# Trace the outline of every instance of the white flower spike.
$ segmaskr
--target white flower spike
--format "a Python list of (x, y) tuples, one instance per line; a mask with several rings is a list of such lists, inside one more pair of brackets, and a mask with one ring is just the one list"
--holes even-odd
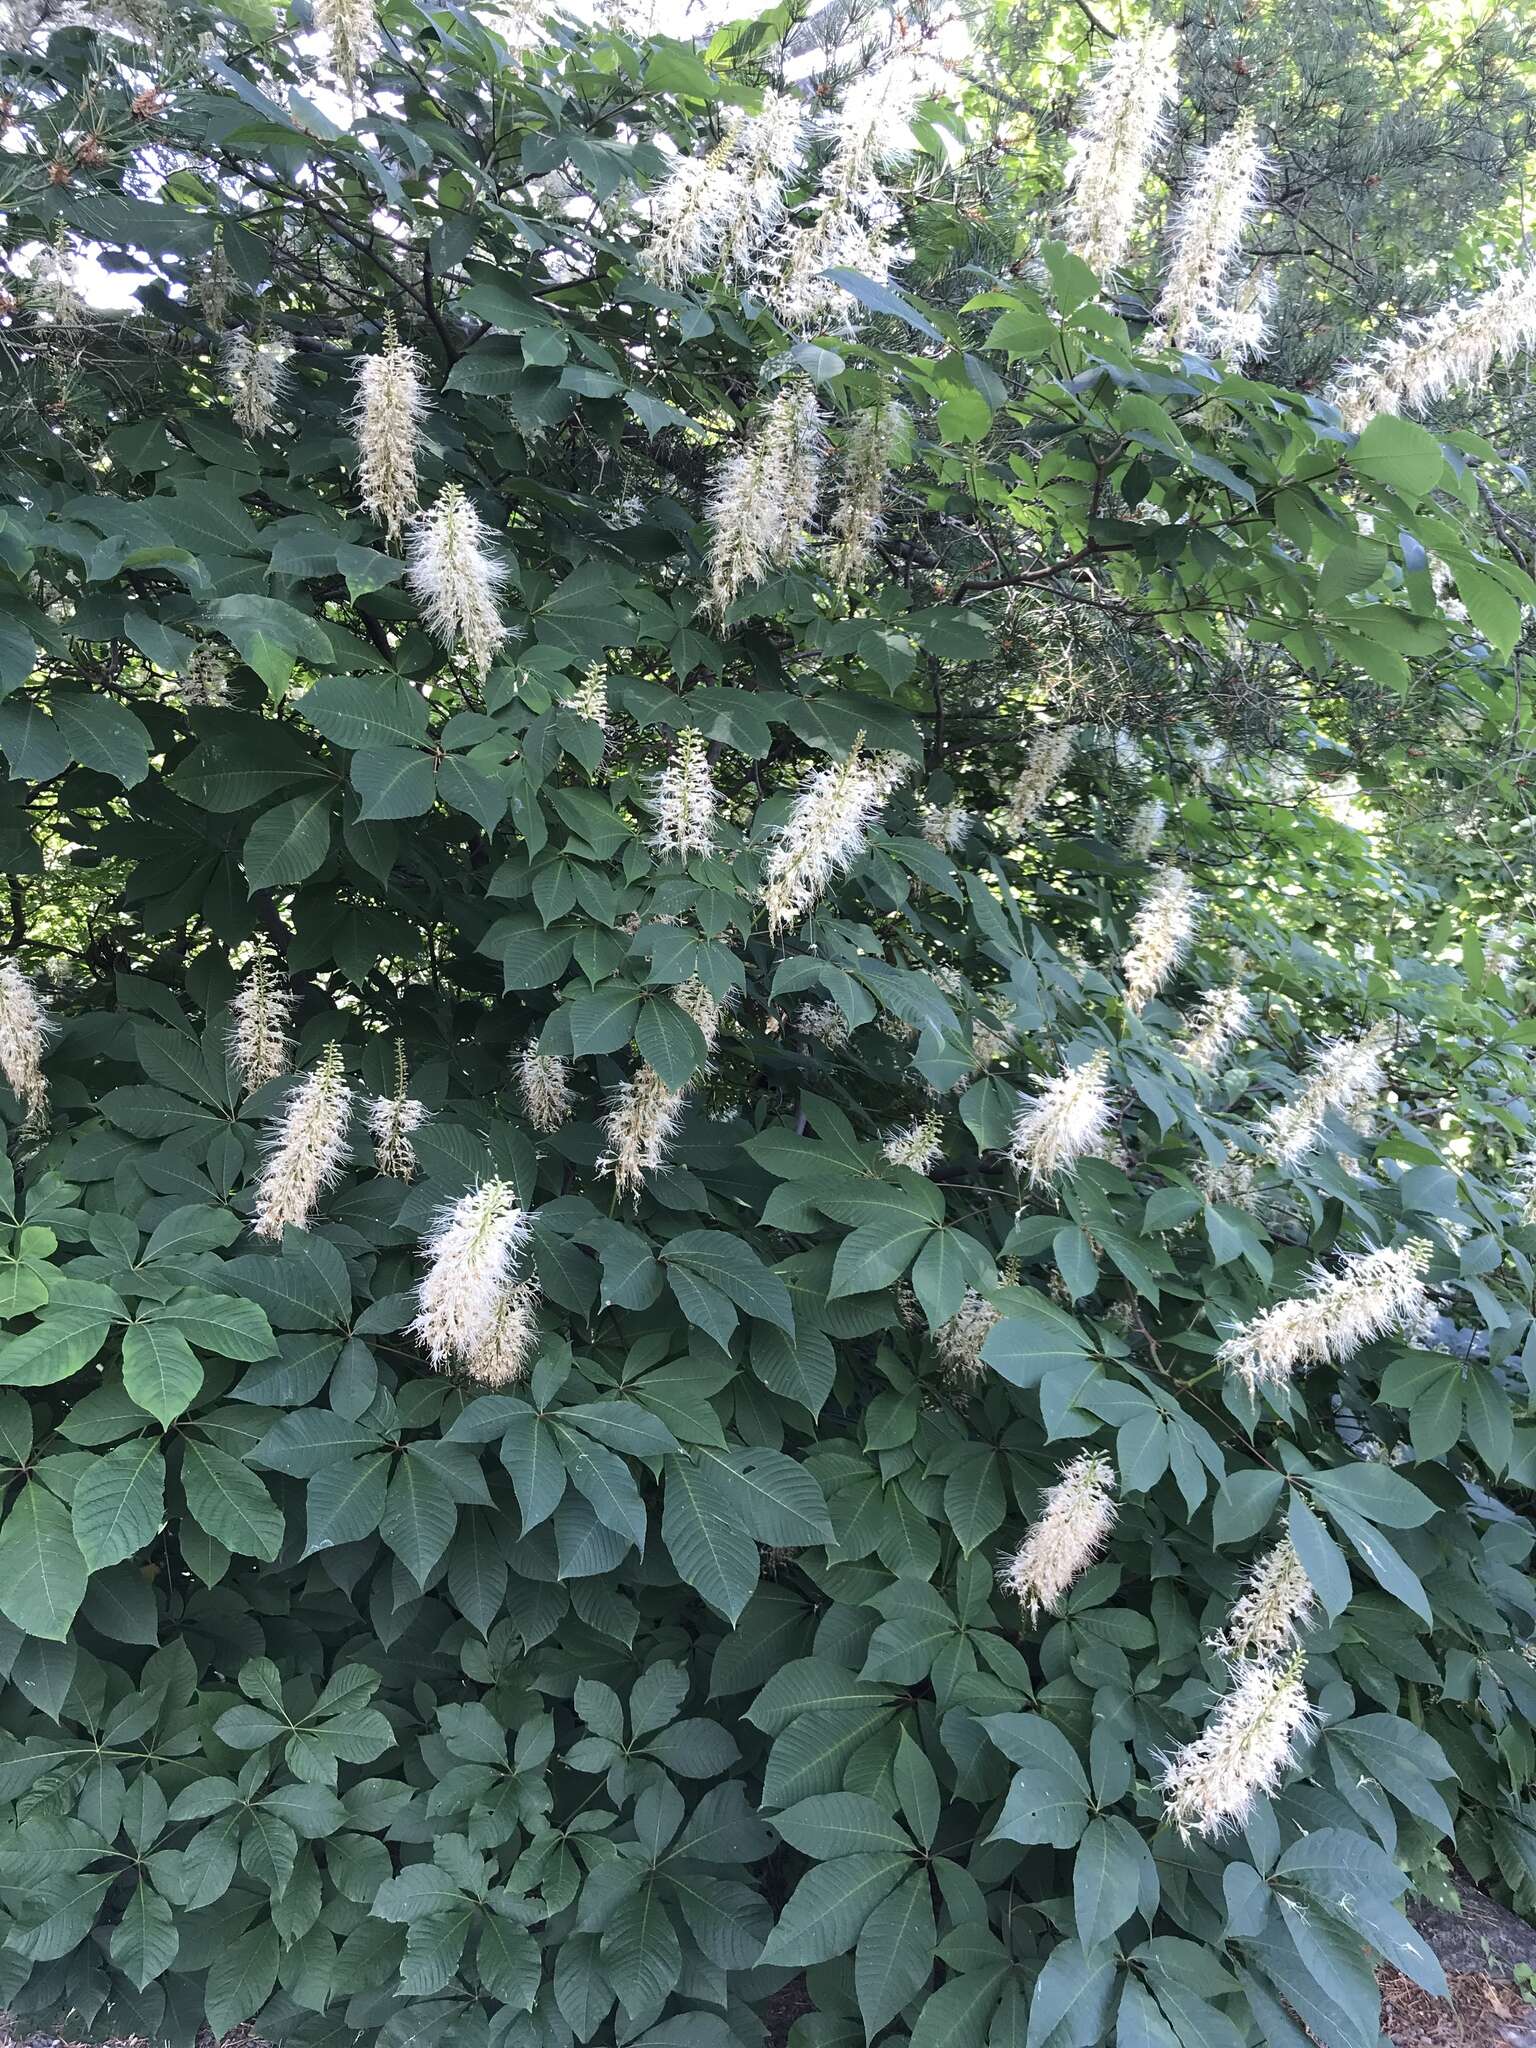
[(429, 633), (450, 653), (461, 646), (476, 676), (483, 679), (507, 634), (496, 600), (507, 571), (487, 554), (487, 530), (457, 482), (444, 487), (432, 508), (412, 521), (408, 534), (407, 581), (421, 604)]
[(1101, 1048), (1084, 1063), (1047, 1082), (1033, 1101), (1024, 1103), (1014, 1125), (1010, 1149), (1012, 1164), (1035, 1186), (1045, 1186), (1071, 1171), (1081, 1158), (1098, 1152), (1110, 1128), (1111, 1114), (1107, 1088), (1109, 1053)]
[(1015, 1553), (1005, 1561), (999, 1572), (999, 1585), (1017, 1598), (1032, 1623), (1042, 1611), (1056, 1612), (1069, 1589), (1101, 1554), (1118, 1514), (1114, 1496), (1115, 1473), (1109, 1458), (1102, 1453), (1084, 1452), (1061, 1469), (1056, 1482), (1043, 1495), (1038, 1516)]
[(13, 960), (0, 963), (0, 1072), (19, 1100), (29, 1121), (39, 1120), (46, 1106), (49, 1086), (41, 1063), (54, 1028), (32, 982)]
[(1283, 1661), (1245, 1661), (1238, 1670), (1233, 1688), (1218, 1701), (1201, 1734), (1166, 1760), (1162, 1781), (1166, 1817), (1186, 1841), (1192, 1836), (1214, 1838), (1243, 1827), (1259, 1798), (1273, 1795), (1298, 1757), (1298, 1747), (1316, 1721), (1302, 1680), (1305, 1660), (1299, 1649)]
[(286, 1226), (308, 1228), (323, 1193), (337, 1182), (349, 1156), (347, 1142), (353, 1093), (344, 1079), (340, 1047), (328, 1045), (318, 1067), (292, 1089), (281, 1111), (270, 1123), (265, 1141), (269, 1152), (258, 1180), (253, 1228), (257, 1235), (277, 1240)]

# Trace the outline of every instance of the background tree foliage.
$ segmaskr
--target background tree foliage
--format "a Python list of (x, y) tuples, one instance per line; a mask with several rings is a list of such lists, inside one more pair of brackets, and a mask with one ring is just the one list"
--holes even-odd
[[(1531, 1259), (1536, 1237), (1508, 1172), (1531, 1117), (1519, 763), (1531, 712), (1513, 657), (1532, 583), (1484, 517), (1487, 443), (1383, 418), (1355, 441), (1315, 397), (1141, 348), (1085, 267), (1046, 236), (1038, 269), (955, 272), (975, 193), (952, 109), (929, 104), (906, 175), (907, 285), (850, 275), (842, 330), (785, 330), (754, 290), (652, 281), (643, 195), (780, 77), (788, 19), (723, 30), (710, 49), (563, 24), (506, 37), (456, 10), (396, 0), (348, 127), (317, 105), (314, 46), (252, 17), (178, 8), (145, 40), (68, 24), (11, 52), (12, 381), (0, 620), (12, 952), (58, 1012), (44, 1113), (7, 1094), (0, 1558), (0, 1991), (25, 2015), (175, 2043), (249, 2019), (271, 2041), (755, 2048), (773, 1992), (808, 1972), (802, 2048), (876, 2038), (928, 2048), (1297, 2048), (1375, 2048), (1374, 1954), (1442, 1988), (1400, 1905), (1410, 1885), (1443, 1894), (1451, 1852), (1527, 1906), (1536, 1896)], [(718, 616), (706, 609), (709, 482), (784, 387), (813, 389), (836, 445), (893, 398), (912, 416), (871, 580), (835, 585), (826, 530)], [(1162, 1761), (1207, 1722), (1230, 1683), (1213, 1643), (1250, 1564), (1288, 1532), (1315, 1594), (1304, 1675), (1318, 1718), (1281, 1790), (1225, 1839), (1182, 1838), (1164, 1817)], [(360, 508), (351, 412), (358, 358), (385, 347), (391, 325), (428, 364), (423, 501), (459, 484), (494, 538), (510, 640), (484, 676), (428, 633), (401, 556)], [(363, 1118), (311, 1227), (251, 1234), (263, 1130), (293, 1099), (289, 1076), (242, 1088), (228, 1011), (258, 945), (297, 1001), (296, 1073), (339, 1057), (360, 1092), (424, 1102), (412, 1184), (381, 1174)], [(529, 1213), (542, 1338), (530, 1373), (494, 1390), (430, 1368), (412, 1334), (422, 1239), (441, 1206), (497, 1178)], [(1258, 1397), (1216, 1357), (1227, 1332), (1351, 1253), (1427, 1239), (1437, 1320)], [(815, 913), (767, 935), (763, 874), (809, 778), (863, 746), (911, 766)], [(1078, 1451), (1112, 1459), (1120, 1517), (1104, 1557), (1036, 1618), (993, 1581)], [(1390, 1086), (1282, 1169), (1260, 1135), (1326, 1037), (1380, 1025)], [(1009, 1142), (1028, 1095), (1099, 1053), (1114, 1097), (1106, 1151), (1044, 1189), (1020, 1180)], [(643, 1067), (688, 1101), (675, 1148), (630, 1198), (603, 1168), (605, 1102)], [(1123, 960), (1157, 868), (1180, 861), (1204, 897), (1196, 944), (1149, 1002), (1129, 1004)], [(722, 801), (714, 852), (674, 860), (655, 847), (656, 777), (695, 730)], [(272, 432), (240, 431), (228, 336), (292, 350)], [(1256, 1013), (1213, 1073), (1181, 1054), (1195, 998), (1240, 975)], [(91, 314), (50, 267), (83, 245), (144, 278), (131, 315)], [(528, 1046), (566, 1062), (570, 1115), (541, 1130), (511, 1076)], [(930, 1171), (892, 1161), (890, 1133), (937, 1114)], [(1070, 761), (1022, 803), (1040, 740), (1072, 722)], [(951, 803), (973, 814), (960, 846), (934, 844)]]

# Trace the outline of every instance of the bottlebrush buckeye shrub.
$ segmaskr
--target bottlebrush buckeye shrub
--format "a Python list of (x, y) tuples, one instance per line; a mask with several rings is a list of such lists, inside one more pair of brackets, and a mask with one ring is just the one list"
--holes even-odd
[[(1363, 675), (1415, 718), (1463, 685), (1492, 719), (1524, 716), (1498, 665), (1529, 584), (1472, 522), (1471, 457), (1400, 421), (1345, 435), (1325, 405), (1138, 347), (1081, 262), (1051, 243), (1039, 283), (922, 268), (958, 229), (939, 132), (956, 119), (906, 75), (786, 105), (767, 30), (716, 50), (391, 3), (324, 16), (353, 106), (342, 130), (309, 99), (312, 44), (186, 10), (156, 45), (68, 26), (10, 59), (19, 245), (140, 275), (134, 312), (28, 299), (10, 333), (21, 382), (0, 547), (10, 945), (0, 976), (5, 1252), (0, 1269), (0, 1998), (32, 2024), (182, 2043), (248, 2019), (271, 2042), (756, 2048), (773, 1994), (806, 1973), (796, 2045), (1139, 2046), (1375, 2048), (1375, 1955), (1441, 1988), (1401, 1901), (1444, 1886), (1450, 1852), (1527, 1904), (1536, 1897), (1527, 1388), (1532, 1228), (1508, 1162), (1529, 1119), (1520, 973), (1393, 846), (1391, 772), (1347, 808), (1313, 776), (1330, 711)], [(1174, 713), (1117, 735), (1082, 719), (1062, 679), (1057, 618), (1120, 621)], [(1255, 647), (1323, 723), (1230, 755), (1198, 707)]]

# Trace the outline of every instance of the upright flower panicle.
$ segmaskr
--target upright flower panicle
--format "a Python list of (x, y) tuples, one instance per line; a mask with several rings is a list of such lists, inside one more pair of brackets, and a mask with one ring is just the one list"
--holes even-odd
[(411, 1136), (427, 1119), (429, 1114), (424, 1104), (409, 1095), (403, 1040), (396, 1040), (396, 1088), (393, 1095), (374, 1098), (368, 1106), (367, 1121), (375, 1146), (376, 1165), (380, 1174), (408, 1182), (414, 1177), (418, 1160)]
[(968, 1286), (957, 1311), (934, 1332), (934, 1341), (946, 1378), (961, 1387), (985, 1378), (986, 1367), (981, 1354), (985, 1341), (1001, 1318), (1000, 1311), (975, 1288)]
[(334, 1043), (327, 1047), (318, 1067), (292, 1089), (281, 1111), (269, 1124), (266, 1138), (267, 1154), (257, 1185), (253, 1229), (258, 1236), (280, 1238), (285, 1227), (307, 1228), (323, 1193), (337, 1181), (349, 1155), (347, 1142), (353, 1093), (344, 1079), (341, 1050)]
[(461, 646), (476, 676), (483, 678), (508, 632), (499, 614), (497, 596), (507, 571), (486, 552), (487, 530), (457, 482), (445, 486), (432, 508), (413, 519), (408, 532), (407, 581), (422, 605), (427, 630), (450, 653)]
[(1234, 983), (1222, 988), (1205, 990), (1196, 1005), (1192, 1029), (1177, 1047), (1179, 1055), (1188, 1065), (1207, 1075), (1215, 1073), (1226, 1055), (1246, 1030), (1253, 1016), (1253, 1002), (1240, 986)]
[(828, 523), (832, 541), (827, 564), (828, 575), (841, 588), (863, 579), (877, 564), (876, 543), (883, 530), (883, 511), (891, 469), (909, 437), (910, 420), (905, 408), (893, 400), (858, 413), (850, 423), (842, 445), (839, 493)]
[(382, 352), (360, 357), (357, 370), (357, 394), (350, 419), (358, 448), (358, 490), (363, 506), (391, 540), (400, 538), (420, 499), (417, 471), (422, 422), (427, 408), (423, 362), (415, 350), (396, 341), (391, 324)]
[(1243, 237), (1260, 204), (1266, 167), (1253, 116), (1245, 114), (1223, 137), (1200, 154), (1173, 221), (1168, 263), (1156, 314), (1174, 348), (1213, 350), (1231, 335), (1232, 280)]
[(795, 1024), (802, 1036), (821, 1044), (834, 1053), (845, 1050), (851, 1042), (852, 1028), (845, 1013), (835, 1001), (824, 998), (802, 1004), (795, 1015)]
[(539, 1052), (536, 1042), (531, 1042), (521, 1051), (516, 1064), (516, 1081), (527, 1118), (537, 1132), (547, 1134), (559, 1129), (570, 1115), (573, 1099), (567, 1076), (567, 1063), (561, 1056)]
[(1003, 817), (1004, 830), (1016, 833), (1038, 816), (1068, 767), (1079, 728), (1070, 724), (1041, 733), (1031, 743), (1021, 772), (1010, 795)]
[(1251, 1655), (1264, 1659), (1272, 1658), (1288, 1647), (1306, 1627), (1316, 1605), (1315, 1591), (1289, 1536), (1284, 1537), (1252, 1565), (1247, 1575), (1245, 1589), (1235, 1602), (1217, 1646), (1231, 1660)]
[(1167, 805), (1160, 799), (1152, 798), (1144, 802), (1134, 814), (1126, 836), (1125, 849), (1129, 857), (1143, 861), (1148, 859), (1163, 835), (1168, 819)]
[(188, 708), (221, 708), (228, 703), (229, 660), (209, 640), (198, 640), (185, 667), (176, 678), (176, 686), (183, 705)]
[(534, 1281), (525, 1279), (509, 1285), (500, 1303), (485, 1343), (464, 1362), (468, 1377), (481, 1386), (502, 1387), (522, 1380), (539, 1338), (536, 1314), (541, 1296)]
[(315, 26), (328, 40), (331, 65), (349, 93), (356, 94), (362, 72), (377, 53), (379, 37), (374, 0), (314, 0), (313, 15)]
[(621, 1196), (637, 1192), (647, 1176), (664, 1168), (672, 1143), (681, 1125), (686, 1091), (669, 1086), (649, 1064), (641, 1066), (633, 1077), (621, 1082), (611, 1097), (601, 1123), (605, 1147), (597, 1162), (598, 1172), (611, 1175)]
[(1349, 431), (1360, 431), (1378, 413), (1418, 413), (1445, 396), (1482, 387), (1495, 366), (1530, 348), (1536, 337), (1536, 265), (1507, 270), (1491, 288), (1469, 299), (1450, 303), (1426, 320), (1414, 323), (1386, 342), (1364, 363), (1346, 369), (1329, 393)]
[(1070, 248), (1101, 277), (1110, 277), (1124, 261), (1141, 203), (1147, 166), (1167, 134), (1166, 108), (1177, 92), (1176, 35), (1172, 28), (1146, 28), (1123, 37), (1085, 97), (1080, 124), (1073, 137), (1066, 175), (1069, 189), (1063, 233)]
[(1039, 1187), (1071, 1171), (1080, 1159), (1096, 1152), (1108, 1134), (1111, 1118), (1107, 1087), (1109, 1053), (1101, 1049), (1079, 1066), (1046, 1083), (1033, 1102), (1025, 1102), (1015, 1122), (1009, 1153), (1015, 1169)]
[[(1012, 999), (995, 992), (989, 992), (985, 1000), (996, 1021), (991, 1022), (979, 1017), (973, 1020), (971, 1030), (971, 1050), (975, 1062), (982, 1067), (1007, 1059), (1013, 1051), (1016, 1028), (1013, 1021), (1018, 1007)], [(965, 1075), (956, 1085), (959, 1090), (968, 1086), (970, 1077)]]
[(953, 801), (943, 805), (924, 804), (920, 808), (921, 833), (926, 842), (941, 851), (958, 851), (964, 844), (973, 823), (972, 814), (963, 804)]
[(287, 344), (269, 340), (258, 341), (242, 333), (228, 337), (224, 351), (224, 374), (237, 426), (250, 439), (270, 432), (281, 421), (287, 385), (287, 364), (291, 351)]
[(726, 225), (741, 207), (741, 182), (733, 164), (742, 128), (740, 117), (729, 123), (721, 140), (703, 154), (683, 158), (651, 198), (652, 234), (640, 260), (643, 271), (664, 288), (675, 289), (715, 269)]
[(1017, 1598), (1032, 1623), (1042, 1610), (1055, 1613), (1069, 1589), (1101, 1554), (1118, 1514), (1114, 1496), (1115, 1473), (1110, 1459), (1102, 1453), (1084, 1452), (1061, 1469), (1056, 1482), (1043, 1494), (1038, 1515), (1018, 1548), (999, 1570), (999, 1585)]
[(473, 1366), (476, 1360), (494, 1355), (500, 1321), (513, 1287), (516, 1261), (532, 1226), (509, 1183), (493, 1179), (474, 1188), (438, 1212), (423, 1244), (428, 1266), (417, 1293), (418, 1312), (410, 1332), (426, 1350), (434, 1367)]
[(863, 752), (861, 732), (846, 759), (817, 771), (798, 797), (767, 858), (763, 897), (771, 937), (810, 911), (833, 880), (850, 869), (862, 855), (869, 830), (882, 799), (880, 784)]
[(716, 473), (708, 513), (711, 529), (710, 568), (712, 603), (722, 615), (742, 589), (795, 560), (806, 547), (817, 507), (824, 450), (820, 409), (809, 385), (798, 379), (782, 385), (743, 444), (726, 455)]
[(744, 281), (756, 275), (765, 250), (784, 219), (784, 189), (804, 159), (805, 113), (797, 96), (769, 91), (758, 114), (742, 123), (737, 132), (732, 165), (733, 185), (718, 237), (718, 267), (728, 276)]
[(1424, 1279), (1432, 1250), (1426, 1241), (1416, 1239), (1402, 1246), (1348, 1256), (1340, 1273), (1314, 1268), (1305, 1294), (1269, 1306), (1232, 1332), (1219, 1348), (1218, 1363), (1251, 1390), (1286, 1385), (1297, 1371), (1325, 1362), (1343, 1363), (1365, 1344), (1397, 1328), (1417, 1328), (1427, 1307)]
[(611, 714), (608, 696), (608, 674), (602, 661), (589, 664), (569, 694), (560, 700), (562, 709), (597, 726), (606, 739), (610, 731)]
[(1136, 1013), (1169, 981), (1188, 951), (1195, 933), (1199, 899), (1182, 869), (1170, 868), (1161, 876), (1133, 918), (1131, 927), (1133, 942), (1122, 963), (1128, 1008)]
[(926, 1175), (942, 1153), (942, 1119), (936, 1114), (930, 1114), (911, 1123), (896, 1128), (886, 1134), (882, 1142), (882, 1155), (888, 1162)]
[(751, 277), (784, 215), (783, 189), (803, 156), (804, 114), (795, 96), (769, 92), (758, 116), (732, 115), (719, 142), (704, 154), (683, 159), (659, 188), (651, 201), (652, 233), (641, 266), (657, 282), (671, 289), (716, 270), (741, 279)]
[(0, 1073), (17, 1097), (29, 1121), (40, 1117), (47, 1104), (48, 1086), (42, 1060), (54, 1027), (31, 981), (14, 961), (0, 962)]
[(853, 269), (881, 284), (889, 278), (898, 254), (891, 240), (900, 209), (882, 183), (881, 172), (909, 148), (911, 117), (924, 87), (922, 62), (902, 54), (881, 69), (856, 79), (846, 94), (833, 130), (833, 145), (807, 218), (792, 224), (781, 239), (764, 285), (770, 304), (786, 326), (802, 330), (847, 325), (857, 302), (826, 273), (837, 268)]
[(271, 953), (264, 939), (257, 942), (248, 971), (232, 1003), (230, 1014), (229, 1051), (247, 1093), (288, 1072), (292, 1046), (288, 1035), (293, 999), (275, 975)]
[(707, 855), (716, 849), (715, 829), (720, 800), (711, 773), (705, 739), (695, 728), (683, 727), (676, 736), (675, 750), (652, 786), (655, 827), (651, 841), (654, 850), (665, 857), (683, 861), (693, 854)]
[(1304, 1655), (1298, 1650), (1285, 1660), (1247, 1660), (1238, 1668), (1232, 1689), (1219, 1700), (1201, 1734), (1166, 1759), (1162, 1782), (1166, 1817), (1186, 1841), (1192, 1836), (1214, 1838), (1244, 1826), (1258, 1798), (1273, 1795), (1297, 1757), (1298, 1745), (1316, 1721), (1303, 1684)]
[(1327, 1113), (1332, 1109), (1345, 1116), (1361, 1114), (1374, 1100), (1384, 1084), (1383, 1056), (1391, 1037), (1390, 1027), (1378, 1023), (1356, 1039), (1338, 1039), (1324, 1044), (1296, 1097), (1271, 1109), (1263, 1124), (1262, 1139), (1266, 1152), (1281, 1166), (1295, 1167), (1317, 1147)]

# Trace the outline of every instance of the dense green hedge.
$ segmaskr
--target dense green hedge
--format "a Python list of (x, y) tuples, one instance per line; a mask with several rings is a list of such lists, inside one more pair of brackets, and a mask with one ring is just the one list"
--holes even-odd
[[(754, 2048), (773, 1992), (808, 1971), (797, 2048), (880, 2037), (925, 2048), (1300, 2048), (1376, 2048), (1375, 1954), (1443, 1988), (1400, 1906), (1410, 1883), (1443, 1894), (1451, 1850), (1527, 1904), (1536, 1896), (1528, 1390), (1532, 1232), (1503, 1170), (1528, 1121), (1530, 1041), (1508, 956), (1478, 942), (1477, 908), (1394, 860), (1391, 759), (1344, 822), (1326, 709), (1356, 685), (1399, 694), (1408, 724), (1460, 707), (1459, 775), (1487, 730), (1527, 715), (1502, 667), (1532, 587), (1478, 526), (1477, 452), (1388, 417), (1351, 439), (1325, 404), (1138, 346), (1062, 243), (1028, 279), (949, 278), (930, 298), (845, 264), (839, 288), (694, 274), (647, 237), (648, 200), (683, 150), (734, 163), (777, 58), (772, 24), (692, 49), (568, 27), (518, 49), (454, 11), (392, 0), (348, 129), (309, 98), (312, 46), (190, 9), (161, 46), (194, 60), (67, 26), (17, 56), (13, 205), (40, 258), (15, 326), (14, 474), (0, 516), (4, 849), (18, 876), (0, 1019), (9, 1148), (0, 1376), (0, 1998), (29, 2021), (179, 2043), (248, 2019), (271, 2041)], [(1042, 591), (1071, 619), (1117, 618), (1178, 710), (1119, 734), (1075, 712)], [(892, 208), (922, 250), (953, 244), (954, 111), (926, 103)], [(1198, 718), (1258, 649), (1307, 709), (1265, 753), (1236, 759)], [(130, 318), (75, 304), (67, 266), (82, 243), (146, 277)], [(837, 197), (838, 145), (808, 136), (783, 197), (808, 235)], [(838, 252), (900, 232), (862, 191)]]

